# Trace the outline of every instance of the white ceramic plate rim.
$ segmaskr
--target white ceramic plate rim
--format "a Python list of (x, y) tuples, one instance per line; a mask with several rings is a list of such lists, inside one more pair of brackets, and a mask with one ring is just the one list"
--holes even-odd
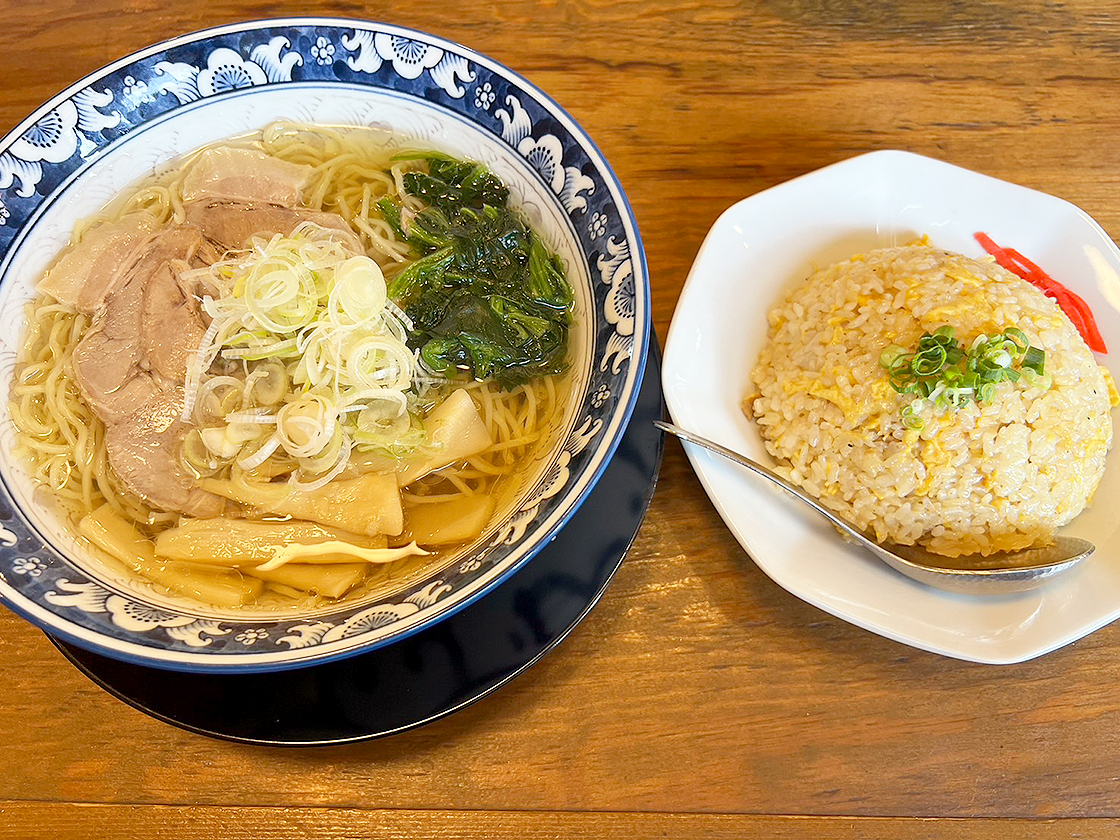
[[(697, 255), (675, 311), (666, 344), (663, 379), (667, 405), (676, 423), (766, 463), (772, 463), (754, 424), (744, 417), (739, 406), (766, 333), (766, 315), (784, 292), (814, 269), (870, 248), (899, 244), (925, 234), (938, 246), (975, 256), (984, 254), (973, 238), (975, 231), (986, 231), (996, 242), (1021, 251), (1088, 301), (1112, 354), (1097, 357), (1108, 368), (1120, 352), (1120, 251), (1097, 223), (1074, 205), (1052, 196), (911, 153), (891, 150), (865, 154), (808, 174), (738, 202), (716, 221)], [(1097, 543), (1098, 551), (1087, 563), (1030, 594), (992, 597), (952, 595), (915, 583), (859, 549), (844, 544), (819, 516), (716, 455), (685, 445), (694, 469), (726, 524), (759, 567), (784, 589), (825, 611), (885, 637), (943, 655), (984, 663), (1012, 663), (1039, 656), (1076, 640), (1120, 617), (1120, 524), (1110, 512), (1120, 501), (1120, 449), (1114, 447), (1092, 506), (1064, 530)]]

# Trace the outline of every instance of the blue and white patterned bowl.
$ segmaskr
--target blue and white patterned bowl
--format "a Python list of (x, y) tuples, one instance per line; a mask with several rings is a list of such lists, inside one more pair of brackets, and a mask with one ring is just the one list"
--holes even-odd
[(391, 25), (334, 19), (283, 19), (233, 25), (184, 36), (131, 55), (85, 78), (41, 107), (0, 143), (0, 381), (11, 382), (24, 310), (40, 274), (67, 241), (74, 223), (98, 210), (121, 190), (178, 156), (215, 141), (261, 128), (275, 119), (392, 128), (419, 143), (482, 161), (504, 179), (525, 215), (567, 262), (577, 298), (575, 396), (554, 457), (529, 483), (524, 501), (481, 549), (391, 598), (312, 615), (266, 616), (189, 610), (144, 586), (112, 577), (33, 497), (33, 488), (11, 453), (15, 433), (5, 404), (0, 413), (0, 600), (50, 633), (119, 659), (179, 670), (270, 670), (310, 665), (387, 644), (441, 619), (483, 595), (532, 558), (580, 505), (612, 456), (636, 401), (651, 333), (648, 276), (637, 226), (621, 186), (592, 141), (563, 109), (537, 88), (497, 62), (454, 43)]

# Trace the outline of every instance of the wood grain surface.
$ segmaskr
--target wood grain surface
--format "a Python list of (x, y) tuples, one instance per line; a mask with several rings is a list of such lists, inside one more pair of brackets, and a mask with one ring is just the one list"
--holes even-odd
[[(37, 630), (0, 609), (0, 838), (331, 838), (838, 837), (869, 838), (1120, 837), (1120, 626), (1112, 626), (1040, 659), (1013, 666), (981, 666), (921, 652), (855, 628), (797, 600), (763, 576), (723, 526), (676, 443), (670, 442), (649, 516), (608, 594), (565, 644), (512, 684), (454, 716), (390, 739), (337, 748), (286, 749), (240, 746), (185, 733), (122, 705), (76, 672)], [(720, 212), (742, 197), (859, 152), (904, 148), (1064, 197), (1093, 215), (1115, 239), (1120, 230), (1120, 2), (928, 2), (924, 0), (545, 0), (459, 4), (421, 0), (377, 3), (144, 0), (0, 2), (0, 132), (7, 132), (45, 99), (113, 59), (172, 35), (226, 22), (297, 13), (367, 18), (408, 25), (470, 45), (515, 69), (550, 93), (591, 133), (628, 191), (648, 250), (657, 334), (664, 340), (680, 289), (702, 238)]]

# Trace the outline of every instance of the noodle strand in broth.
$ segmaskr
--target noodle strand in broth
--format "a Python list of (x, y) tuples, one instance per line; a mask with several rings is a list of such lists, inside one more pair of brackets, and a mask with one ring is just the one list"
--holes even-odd
[[(452, 561), (465, 545), (434, 545), (434, 556), (408, 556), (360, 565), (351, 558), (296, 557), (291, 571), (265, 572), (235, 558), (224, 565), (152, 553), (172, 539), (162, 536), (188, 520), (179, 511), (158, 509), (129, 487), (111, 466), (106, 423), (84, 398), (75, 369), (75, 349), (97, 326), (97, 319), (43, 293), (27, 307), (27, 331), (19, 356), (9, 398), (19, 453), (40, 491), (57, 501), (70, 523), (94, 522), (78, 529), (88, 538), (96, 524), (106, 533), (91, 540), (103, 549), (123, 534), (153, 541), (140, 559), (108, 560), (107, 566), (138, 571), (153, 589), (223, 607), (242, 603), (258, 609), (309, 610), (364, 596), (382, 595)], [(414, 479), (398, 493), (405, 517), (405, 530), (380, 537), (349, 536), (369, 557), (396, 556), (392, 547), (410, 539), (412, 519), (420, 522), (422, 510), (469, 510), (472, 503), (492, 521), (510, 509), (556, 441), (557, 418), (565, 413), (566, 376), (550, 372), (506, 388), (492, 379), (462, 379), (431, 371), (421, 364), (413, 410), (423, 414), (434, 410), (453, 389), (464, 389), (490, 442), (485, 447)], [(211, 148), (255, 149), (281, 161), (312, 168), (298, 208), (339, 215), (389, 284), (417, 261), (415, 249), (383, 215), (384, 200), (393, 201), (407, 219), (427, 206), (406, 189), (409, 173), (425, 172), (424, 157), (398, 161), (366, 131), (344, 131), (276, 122), (256, 137)], [(198, 158), (193, 156), (174, 169), (130, 191), (99, 216), (76, 225), (72, 249), (101, 224), (139, 213), (149, 214), (161, 229), (187, 224), (192, 198), (184, 195), (184, 179)], [(223, 474), (270, 492), (282, 484), (297, 463), (279, 447), (245, 472), (234, 463)], [(353, 449), (351, 462), (343, 461), (351, 446), (344, 437), (342, 455), (321, 454), (315, 465), (334, 462), (339, 479), (357, 480), (371, 464), (395, 470), (387, 454)], [(236, 354), (219, 358), (218, 373), (244, 382), (242, 401), (269, 380), (268, 362), (237, 361)], [(232, 414), (252, 435), (274, 427), (264, 408), (247, 404)], [(306, 569), (313, 562), (333, 571), (332, 583), (300, 588)], [(183, 440), (182, 458), (212, 458), (190, 433)], [(266, 513), (263, 521), (298, 523), (299, 516)], [(244, 506), (231, 514), (249, 523), (260, 516)], [(338, 445), (339, 430), (323, 432)], [(203, 488), (216, 483), (199, 472)], [(204, 439), (213, 441), (215, 433), (202, 429)], [(215, 294), (204, 281), (202, 295)], [(225, 271), (218, 262), (208, 271)], [(202, 268), (181, 274), (189, 279)], [(316, 540), (331, 539), (329, 530)]]

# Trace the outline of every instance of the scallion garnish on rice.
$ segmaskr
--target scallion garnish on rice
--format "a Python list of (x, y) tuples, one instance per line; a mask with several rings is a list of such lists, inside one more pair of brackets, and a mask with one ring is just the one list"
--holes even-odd
[(966, 351), (955, 337), (953, 327), (946, 325), (922, 336), (913, 352), (892, 343), (880, 354), (880, 365), (887, 371), (892, 388), (898, 393), (915, 397), (901, 411), (903, 422), (907, 428), (920, 429), (924, 426), (920, 413), (927, 404), (940, 408), (960, 408), (972, 401), (982, 404), (990, 402), (999, 383), (1006, 381), (1015, 382), (1022, 378), (1030, 386), (1048, 391), (1053, 378), (1045, 372), (1045, 351), (1031, 345), (1022, 330), (1012, 326), (997, 334), (979, 334)]

